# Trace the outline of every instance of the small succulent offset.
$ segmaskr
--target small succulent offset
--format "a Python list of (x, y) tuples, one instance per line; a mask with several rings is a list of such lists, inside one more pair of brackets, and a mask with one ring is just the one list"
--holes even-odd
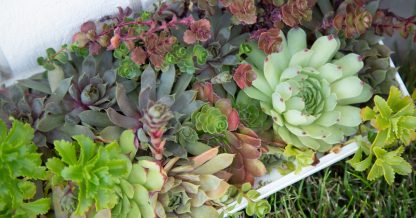
[[(266, 146), (264, 151), (260, 159), (264, 164), (269, 172), (270, 172), (274, 169), (278, 169), (277, 170), (281, 175), (285, 175), (291, 172), (295, 171), (296, 167), (294, 163), (295, 162), (290, 159), (295, 159), (296, 161), (296, 156), (297, 154), (301, 154), (303, 152), (297, 152), (296, 149), (293, 153), (293, 149), (289, 154), (285, 149), (273, 146)], [(310, 162), (308, 161), (302, 161), (305, 162)], [(284, 152), (286, 151), (286, 155)], [(291, 145), (286, 146), (287, 147)], [(290, 147), (293, 148), (293, 146)]]
[[(252, 216), (254, 215), (261, 218), (266, 216), (266, 215), (270, 213), (271, 209), (271, 206), (268, 201), (264, 199), (260, 200), (257, 199), (260, 195), (260, 194), (256, 189), (255, 191), (250, 183), (243, 183), (239, 189), (233, 186), (230, 187), (228, 192), (227, 193), (224, 197), (232, 196), (236, 199), (237, 203), (241, 203), (244, 197), (248, 202), (248, 204), (245, 210), (247, 214), (247, 215)], [(227, 198), (223, 198), (224, 201)]]
[(195, 125), (196, 130), (202, 131), (206, 133), (213, 134), (217, 134), (222, 133), (227, 130), (228, 127), (227, 118), (218, 108), (211, 106), (207, 104), (202, 107), (200, 111), (196, 112), (192, 115), (192, 119)]
[(35, 181), (44, 180), (47, 178), (46, 168), (41, 165), (41, 154), (36, 152), (37, 148), (33, 143), (34, 131), (29, 124), (24, 124), (18, 120), (13, 120), (11, 129), (8, 131), (5, 123), (0, 118), (0, 173), (1, 177), (0, 182), (0, 217), (25, 217), (34, 218), (42, 214), (46, 214), (50, 207), (50, 198), (44, 198), (34, 199), (37, 189)]
[[(411, 97), (409, 96), (402, 97), (400, 90), (396, 87), (391, 87), (389, 96), (386, 102), (381, 96), (374, 96), (374, 101), (375, 105), (373, 109), (369, 107), (363, 108), (361, 114), (364, 121), (370, 121), (371, 126), (376, 130), (374, 137), (374, 132), (370, 131), (368, 138), (359, 140), (360, 147), (356, 154), (349, 162), (357, 171), (363, 171), (368, 169), (372, 165), (368, 175), (368, 180), (373, 180), (379, 177), (383, 176), (390, 185), (394, 182), (394, 174), (406, 175), (412, 172), (412, 166), (400, 156), (404, 151), (404, 146), (409, 145), (412, 141), (416, 140), (416, 113), (415, 106)], [(363, 161), (363, 155), (367, 156)], [(373, 160), (375, 155), (375, 162)]]
[(218, 175), (225, 174), (224, 169), (231, 165), (234, 155), (225, 153), (218, 154), (218, 148), (213, 148), (205, 152), (186, 161), (180, 160), (178, 156), (169, 160), (164, 167), (168, 176), (167, 180), (158, 196), (158, 201), (156, 209), (157, 216), (162, 218), (169, 217), (218, 217), (218, 213), (211, 201), (218, 201), (227, 191), (230, 186), (225, 180)]
[(299, 173), (303, 167), (309, 166), (313, 164), (315, 160), (315, 152), (314, 152), (310, 149), (302, 149), (302, 150), (297, 148), (292, 145), (288, 144), (285, 148), (283, 155), (292, 161), (295, 161), (297, 165), (296, 166), (295, 173)]
[(69, 189), (66, 193), (72, 195), (76, 193), (75, 201), (64, 201), (68, 197), (64, 195), (61, 199), (53, 199), (56, 205), (60, 206), (54, 210), (60, 210), (64, 207), (64, 213), (68, 215), (73, 214), (79, 216), (84, 215), (91, 210), (98, 212), (104, 209), (111, 209), (118, 203), (119, 199), (116, 187), (124, 184), (120, 184), (123, 178), (127, 178), (133, 166), (127, 156), (122, 153), (120, 147), (116, 142), (103, 146), (102, 144), (96, 143), (86, 136), (79, 135), (73, 137), (75, 141), (71, 143), (66, 141), (55, 141), (55, 148), (60, 158), (56, 157), (50, 158), (46, 164), (52, 175), (51, 180), (52, 185)]
[(349, 136), (355, 133), (361, 121), (359, 108), (349, 105), (368, 101), (372, 95), (371, 87), (360, 80), (357, 76), (358, 71), (364, 66), (360, 56), (351, 53), (333, 61), (333, 58), (340, 46), (339, 40), (332, 35), (319, 37), (310, 49), (306, 49), (306, 34), (301, 28), (293, 28), (288, 33), (287, 40), (281, 31), (282, 40), (280, 51), (266, 56), (253, 45), (253, 51), (247, 54), (247, 61), (252, 64), (254, 72), (258, 75), (251, 85), (243, 90), (251, 98), (259, 100), (263, 111), (272, 117), (274, 122), (273, 129), (286, 142), (301, 148), (309, 148), (319, 151), (328, 151), (333, 144), (341, 143), (345, 136)]

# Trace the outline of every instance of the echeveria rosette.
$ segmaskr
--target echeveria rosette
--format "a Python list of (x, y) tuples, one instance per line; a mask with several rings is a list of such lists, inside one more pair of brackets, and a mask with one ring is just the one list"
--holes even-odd
[(33, 143), (34, 131), (29, 124), (25, 124), (17, 120), (13, 120), (11, 129), (8, 131), (5, 123), (0, 118), (0, 173), (1, 177), (0, 182), (0, 217), (25, 217), (34, 218), (41, 214), (47, 213), (50, 207), (50, 198), (40, 198), (35, 201), (35, 195), (37, 191), (36, 180), (45, 180), (47, 177), (46, 168), (42, 165), (41, 154), (36, 152), (37, 148)]
[(283, 140), (300, 148), (308, 147), (322, 152), (330, 149), (332, 145), (342, 142), (345, 136), (349, 136), (355, 133), (357, 128), (361, 121), (359, 108), (349, 105), (368, 101), (372, 95), (371, 87), (360, 80), (357, 76), (358, 71), (363, 67), (363, 62), (360, 56), (352, 53), (335, 60), (333, 58), (340, 46), (339, 40), (332, 35), (319, 37), (309, 50), (307, 49), (306, 34), (301, 28), (293, 28), (288, 33), (287, 40), (281, 31), (282, 42), (280, 52), (271, 54), (266, 57), (262, 52), (255, 48), (248, 55), (247, 61), (251, 63), (257, 75), (252, 87), (245, 88), (244, 92), (250, 97), (259, 100), (263, 111), (274, 119), (274, 130)]
[(212, 148), (204, 152), (197, 156), (191, 158), (187, 161), (181, 160), (177, 157), (168, 160), (164, 167), (168, 176), (167, 180), (158, 196), (158, 200), (156, 209), (156, 213), (160, 218), (171, 217), (218, 217), (219, 215), (213, 203), (218, 202), (227, 192), (230, 185), (226, 182), (226, 178), (219, 176), (229, 174), (224, 171), (233, 161), (234, 155), (225, 153), (218, 154), (219, 150), (218, 148)]
[[(46, 164), (52, 175), (51, 182), (53, 186), (65, 186), (74, 187), (77, 192), (76, 201), (71, 202), (76, 204), (75, 211), (63, 211), (69, 214), (73, 212), (74, 215), (84, 215), (93, 208), (97, 212), (104, 209), (111, 209), (116, 205), (119, 199), (115, 188), (120, 184), (122, 179), (127, 177), (132, 168), (132, 164), (126, 155), (122, 154), (120, 147), (116, 142), (111, 143), (105, 146), (96, 143), (86, 136), (78, 135), (73, 137), (75, 141), (71, 143), (66, 141), (55, 141), (55, 148), (60, 158), (56, 157), (50, 158)], [(63, 205), (62, 199), (54, 199), (57, 205), (61, 205), (60, 208), (70, 208), (74, 206)]]

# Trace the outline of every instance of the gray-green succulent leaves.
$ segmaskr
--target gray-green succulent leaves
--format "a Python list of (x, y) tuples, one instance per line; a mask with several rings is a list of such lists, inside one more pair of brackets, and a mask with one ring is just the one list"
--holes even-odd
[(247, 54), (247, 60), (252, 66), (257, 76), (250, 87), (243, 89), (249, 97), (259, 100), (262, 108), (265, 113), (271, 116), (274, 122), (274, 131), (286, 142), (301, 148), (307, 147), (320, 151), (328, 151), (332, 145), (342, 142), (345, 136), (350, 136), (356, 132), (357, 126), (361, 123), (360, 108), (349, 105), (368, 101), (372, 95), (371, 87), (358, 78), (357, 74), (364, 64), (359, 55), (351, 53), (337, 59), (333, 59), (340, 46), (339, 40), (332, 35), (319, 37), (309, 50), (307, 49), (306, 34), (301, 28), (295, 28), (288, 32), (287, 41), (282, 31), (280, 34), (283, 40), (279, 52), (270, 54), (266, 57), (264, 53), (254, 46), (252, 52)]

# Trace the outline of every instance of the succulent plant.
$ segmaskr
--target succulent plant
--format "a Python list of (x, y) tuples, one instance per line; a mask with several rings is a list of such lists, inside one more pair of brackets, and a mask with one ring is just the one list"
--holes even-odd
[(292, 161), (296, 162), (296, 166), (295, 173), (299, 173), (303, 167), (304, 167), (312, 165), (315, 161), (315, 152), (310, 149), (306, 148), (307, 149), (300, 149), (290, 144), (288, 144), (285, 148), (283, 155), (291, 161)]
[(278, 52), (280, 48), (280, 44), (282, 43), (282, 39), (280, 36), (280, 29), (278, 28), (271, 28), (261, 33), (260, 34), (258, 38), (258, 47), (267, 54), (272, 54), (270, 53)]
[(232, 175), (230, 179), (230, 183), (235, 184), (242, 184), (246, 182), (254, 183), (254, 177), (263, 176), (266, 172), (266, 168), (262, 162), (259, 159), (262, 153), (261, 150), (261, 140), (256, 133), (252, 130), (242, 125), (240, 125), (237, 131), (231, 132), (226, 132), (226, 138), (225, 142), (222, 142), (223, 147), (228, 151), (236, 155), (233, 164), (230, 168), (230, 171)]
[(205, 63), (196, 65), (197, 80), (204, 81), (211, 80), (222, 73), (225, 75), (226, 80), (222, 79), (216, 84), (220, 84), (227, 90), (233, 94), (231, 90), (235, 90), (235, 85), (232, 85), (232, 77), (229, 70), (224, 72), (224, 68), (235, 66), (240, 63), (237, 56), (236, 56), (239, 51), (240, 46), (248, 37), (248, 33), (242, 33), (242, 28), (238, 26), (231, 27), (231, 14), (225, 13), (223, 14), (217, 14), (210, 17), (212, 35), (210, 39), (203, 44), (208, 53)]
[(282, 148), (277, 147), (273, 146), (265, 146), (263, 153), (260, 159), (264, 164), (266, 167), (268, 172), (270, 173), (273, 169), (277, 169), (277, 170), (281, 175), (285, 175), (291, 172), (295, 171), (296, 167), (293, 161), (287, 160), (291, 157), (285, 157), (284, 154), (285, 150)]
[(112, 57), (110, 52), (104, 52), (103, 54), (97, 57), (88, 56), (82, 60), (82, 64), (78, 63), (74, 63), (74, 65), (70, 65), (64, 66), (64, 71), (66, 71), (66, 75), (73, 77), (72, 83), (69, 88), (68, 92), (74, 103), (73, 102), (75, 109), (81, 111), (88, 110), (99, 111), (104, 110), (115, 104), (115, 94), (116, 74), (112, 67)]
[(137, 163), (133, 164), (128, 177), (121, 179), (120, 184), (117, 189), (117, 192), (119, 196), (119, 200), (116, 206), (112, 210), (112, 216), (121, 218), (128, 217), (135, 217), (140, 218), (155, 217), (155, 202), (153, 199), (156, 195), (152, 194), (152, 193), (161, 191), (167, 177), (163, 169), (156, 161), (146, 160), (139, 160)]
[(349, 2), (343, 2), (338, 8), (338, 10), (334, 18), (333, 23), (334, 28), (338, 31), (342, 31), (346, 38), (350, 38), (358, 36), (363, 34), (371, 27), (373, 18), (370, 12), (366, 9), (357, 5), (357, 4)]
[(367, 137), (357, 136), (356, 140), (359, 145), (359, 149), (351, 160), (348, 161), (355, 170), (360, 171), (365, 171), (371, 167), (368, 173), (367, 179), (374, 180), (383, 176), (389, 185), (393, 184), (395, 178), (395, 174), (404, 175), (409, 175), (412, 171), (412, 166), (401, 156), (406, 146), (416, 139), (416, 112), (414, 102), (410, 96), (403, 96), (399, 89), (392, 86), (387, 101), (378, 95), (374, 97), (375, 108), (366, 107), (362, 109), (361, 114), (364, 121), (369, 121), (374, 130), (370, 129)]
[(280, 52), (266, 56), (253, 45), (253, 51), (248, 54), (247, 61), (252, 64), (257, 77), (253, 82), (253, 86), (245, 88), (244, 92), (251, 98), (259, 100), (264, 112), (272, 117), (275, 131), (284, 141), (300, 148), (309, 148), (320, 151), (328, 151), (332, 145), (342, 142), (346, 136), (354, 134), (361, 121), (359, 108), (349, 105), (368, 101), (372, 95), (371, 87), (359, 79), (357, 73), (363, 68), (363, 62), (361, 56), (351, 53), (336, 60), (332, 60), (340, 45), (340, 41), (331, 35), (318, 38), (310, 49), (306, 49), (306, 34), (302, 29), (296, 28), (289, 31), (287, 43), (283, 33), (280, 34), (283, 40)]
[(261, 110), (260, 103), (257, 101), (253, 101), (242, 91), (240, 91), (237, 96), (235, 103), (236, 107), (237, 110), (239, 115), (240, 121), (243, 124), (247, 127), (256, 130), (265, 130), (269, 129), (272, 125), (272, 120)]
[(216, 208), (213, 207), (211, 201), (217, 201), (227, 192), (229, 185), (225, 180), (215, 175), (220, 173), (232, 163), (234, 155), (225, 153), (218, 154), (218, 148), (213, 148), (205, 152), (188, 160), (180, 160), (177, 156), (167, 162), (164, 168), (168, 176), (167, 180), (160, 193), (158, 193), (157, 216), (162, 218), (167, 217), (216, 217), (219, 215)]
[(397, 69), (390, 65), (390, 56), (392, 52), (388, 47), (379, 43), (381, 38), (380, 37), (376, 37), (368, 32), (357, 39), (351, 39), (344, 44), (348, 45), (341, 50), (346, 51), (355, 52), (363, 57), (364, 65), (363, 69), (358, 74), (361, 79), (372, 87), (375, 94), (388, 94), (391, 86), (397, 86), (397, 82), (395, 79)]
[[(64, 131), (65, 113), (68, 112), (67, 107), (61, 103), (69, 86), (69, 79), (68, 79), (61, 82), (59, 88), (53, 94), (49, 94), (37, 91), (36, 88), (42, 87), (41, 89), (48, 93), (49, 87), (44, 80), (39, 80), (34, 81), (28, 80), (19, 81), (19, 83), (4, 89), (0, 91), (0, 119), (9, 124), (8, 118), (12, 117), (18, 120), (29, 123), (35, 129), (34, 143), (46, 152), (48, 148), (47, 144), (52, 142), (57, 139), (64, 139), (71, 138)], [(31, 87), (30, 90), (27, 86)]]
[(176, 38), (172, 36), (168, 33), (166, 32), (162, 32), (162, 33), (158, 35), (156, 34), (152, 34), (147, 36), (144, 40), (144, 46), (145, 44), (147, 54), (152, 64), (157, 68), (163, 67), (162, 66), (164, 62), (165, 56), (172, 48), (176, 41)]
[[(137, 148), (139, 146), (140, 132), (143, 131), (150, 139), (150, 148), (157, 159), (161, 159), (165, 148), (166, 138), (176, 132), (176, 124), (188, 117), (195, 111), (201, 107), (203, 103), (195, 100), (196, 92), (192, 90), (185, 91), (190, 82), (192, 75), (184, 74), (180, 77), (180, 82), (175, 83), (175, 79), (176, 73), (173, 65), (162, 72), (159, 80), (158, 75), (149, 64), (141, 76), (141, 84), (139, 94), (133, 92), (127, 95), (125, 87), (121, 84), (117, 85), (116, 97), (120, 112), (112, 108), (107, 109), (107, 113), (110, 119), (115, 125), (125, 129), (132, 129), (136, 135), (135, 139)], [(132, 101), (129, 99), (137, 99), (137, 101)], [(147, 144), (147, 141), (142, 142)]]
[[(98, 212), (104, 209), (112, 209), (117, 203), (119, 198), (115, 188), (120, 185), (122, 179), (127, 177), (132, 168), (132, 164), (126, 155), (122, 154), (120, 147), (116, 142), (104, 146), (96, 143), (86, 136), (79, 135), (74, 137), (75, 141), (71, 143), (66, 141), (55, 141), (55, 148), (60, 158), (56, 157), (50, 158), (46, 164), (52, 175), (51, 180), (52, 185), (69, 189), (68, 194), (76, 193), (76, 200), (72, 201), (64, 201), (67, 197), (65, 196), (59, 199), (53, 199), (59, 207), (54, 210), (61, 210), (61, 208), (72, 209), (63, 212), (70, 215), (72, 214), (80, 216), (84, 215), (91, 210)], [(73, 205), (66, 205), (68, 203)]]
[[(47, 179), (46, 167), (41, 166), (41, 154), (36, 152), (37, 148), (32, 141), (34, 135), (34, 131), (29, 124), (25, 124), (17, 120), (13, 120), (11, 129), (9, 131), (5, 123), (0, 118), (0, 173), (1, 177), (0, 184), (0, 217), (27, 217), (34, 218), (41, 214), (47, 213), (50, 207), (50, 198), (42, 198), (34, 199), (37, 192), (36, 182)], [(39, 192), (37, 196), (41, 195)]]
[(310, 21), (312, 18), (312, 9), (316, 2), (316, 0), (288, 0), (287, 2), (280, 7), (283, 22), (287, 25), (291, 27), (293, 27), (300, 24), (305, 21)]
[(221, 0), (225, 7), (227, 7), (236, 19), (244, 24), (252, 24), (256, 23), (257, 17), (256, 7), (255, 2), (254, 0)]
[(233, 78), (237, 85), (240, 89), (243, 89), (252, 85), (252, 81), (256, 79), (256, 75), (252, 69), (251, 65), (247, 64), (240, 64), (236, 69), (234, 74), (233, 77)]
[(398, 88), (393, 86), (390, 91), (387, 101), (379, 96), (374, 96), (374, 101), (375, 105), (373, 109), (367, 106), (362, 111), (362, 115), (363, 121), (367, 121), (371, 120), (371, 124), (378, 132), (373, 144), (376, 146), (384, 147), (392, 144), (398, 141), (406, 145), (410, 144), (410, 142), (416, 138), (416, 113), (415, 106), (411, 97), (409, 96), (402, 97), (402, 94)]
[(208, 40), (211, 36), (211, 25), (208, 19), (201, 19), (199, 20), (194, 22), (190, 25), (190, 29), (185, 31), (184, 33), (184, 37), (183, 38), (185, 43), (189, 44), (193, 44), (198, 41), (204, 42)]
[(227, 118), (218, 108), (214, 107), (211, 106), (207, 104), (202, 107), (200, 111), (197, 112), (192, 115), (192, 119), (194, 123), (197, 130), (205, 132), (205, 133), (214, 134), (222, 133), (227, 130), (228, 127)]

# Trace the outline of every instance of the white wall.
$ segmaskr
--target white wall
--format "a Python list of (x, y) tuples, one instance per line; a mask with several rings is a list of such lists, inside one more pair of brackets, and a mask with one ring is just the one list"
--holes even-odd
[[(69, 43), (73, 34), (78, 31), (81, 24), (86, 21), (98, 19), (104, 15), (115, 14), (118, 6), (125, 7), (129, 6), (138, 11), (142, 6), (148, 6), (149, 0), (139, 1), (141, 0), (0, 0), (0, 72), (4, 72), (0, 74), (0, 83), (9, 83), (13, 80), (27, 77), (34, 73), (41, 72), (42, 69), (37, 65), (36, 60), (38, 56), (45, 56), (45, 48), (52, 47), (58, 50), (62, 44)], [(8, 79), (3, 76), (8, 73), (13, 79)]]

